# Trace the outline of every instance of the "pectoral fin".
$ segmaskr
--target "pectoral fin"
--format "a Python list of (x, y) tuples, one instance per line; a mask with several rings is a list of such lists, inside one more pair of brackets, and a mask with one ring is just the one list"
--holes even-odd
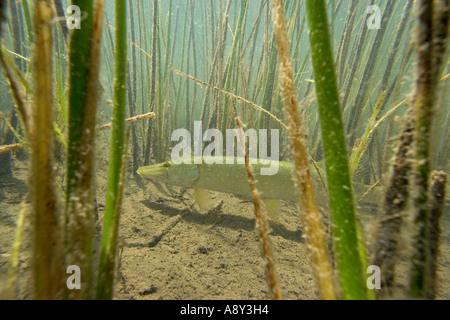
[(269, 198), (264, 198), (263, 201), (265, 205), (266, 211), (269, 218), (277, 222), (281, 212), (281, 202), (279, 199)]
[(214, 194), (213, 192), (203, 189), (195, 188), (194, 191), (194, 199), (197, 206), (200, 210), (200, 212), (205, 213), (206, 213), (213, 207), (213, 203), (212, 198)]

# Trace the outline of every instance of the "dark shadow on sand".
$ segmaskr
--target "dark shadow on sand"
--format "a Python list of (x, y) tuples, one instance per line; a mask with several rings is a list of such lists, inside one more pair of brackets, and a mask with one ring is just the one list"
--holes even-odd
[[(250, 231), (255, 230), (255, 220), (239, 216), (215, 212), (204, 214), (193, 211), (188, 208), (182, 209), (175, 208), (161, 202), (155, 202), (148, 200), (144, 200), (140, 202), (150, 209), (158, 211), (162, 214), (169, 217), (180, 215), (185, 222), (220, 227), (236, 230), (243, 230)], [(280, 236), (288, 240), (295, 241), (295, 242), (304, 243), (301, 230), (292, 231), (277, 223), (273, 222), (269, 222), (271, 230), (272, 230), (270, 234), (274, 236)]]
[(16, 201), (20, 203), (23, 199), (23, 197), (27, 194), (28, 190), (28, 186), (26, 182), (13, 176), (5, 175), (0, 175), (0, 202), (6, 198), (5, 193), (13, 194)]

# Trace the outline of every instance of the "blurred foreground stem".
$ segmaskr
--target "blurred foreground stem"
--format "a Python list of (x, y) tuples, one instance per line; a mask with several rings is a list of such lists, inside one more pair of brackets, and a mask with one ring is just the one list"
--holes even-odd
[(415, 189), (413, 193), (416, 212), (415, 223), (416, 231), (414, 247), (415, 251), (412, 261), (412, 268), (410, 282), (410, 294), (414, 297), (424, 297), (427, 279), (432, 276), (428, 267), (431, 258), (429, 253), (430, 247), (430, 237), (436, 231), (432, 229), (430, 213), (430, 197), (429, 192), (431, 168), (430, 162), (431, 146), (431, 137), (433, 130), (435, 110), (435, 95), (440, 77), (441, 65), (447, 49), (449, 17), (449, 1), (433, 0), (419, 0), (417, 4), (418, 23), (416, 38), (418, 54), (416, 87), (414, 99), (415, 143), (415, 163), (413, 175)]
[(50, 0), (40, 0), (35, 2), (35, 49), (33, 63), (34, 67), (35, 91), (35, 110), (32, 127), (29, 133), (32, 146), (32, 170), (31, 183), (33, 198), (34, 220), (33, 263), (34, 299), (61, 299), (65, 283), (63, 276), (63, 238), (60, 217), (57, 207), (57, 201), (55, 196), (53, 158), (54, 152), (53, 117), (54, 113), (53, 104), (52, 58), (53, 54), (53, 12)]

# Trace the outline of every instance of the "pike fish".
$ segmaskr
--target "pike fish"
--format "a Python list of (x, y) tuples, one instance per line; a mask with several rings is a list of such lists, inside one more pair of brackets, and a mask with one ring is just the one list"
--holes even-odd
[[(207, 191), (212, 191), (232, 194), (251, 199), (251, 193), (246, 170), (245, 165), (238, 162), (238, 158), (224, 158), (223, 164), (212, 163), (212, 161), (204, 161), (208, 157), (203, 157), (203, 161), (199, 164), (195, 164), (195, 160), (188, 163), (175, 164), (171, 161), (143, 167), (140, 167), (137, 172), (142, 177), (149, 178), (152, 180), (186, 188), (193, 188), (195, 201), (198, 206), (202, 211), (208, 209), (208, 201), (211, 196)], [(258, 160), (258, 163), (252, 164), (254, 177), (256, 182), (255, 184), (270, 216), (274, 218), (279, 211), (280, 205), (280, 200), (283, 200), (298, 203), (300, 199), (298, 189), (294, 184), (292, 176), (293, 164), (289, 162), (278, 161), (278, 173), (271, 175), (265, 175), (261, 174), (261, 169), (270, 167), (274, 163), (263, 163)]]

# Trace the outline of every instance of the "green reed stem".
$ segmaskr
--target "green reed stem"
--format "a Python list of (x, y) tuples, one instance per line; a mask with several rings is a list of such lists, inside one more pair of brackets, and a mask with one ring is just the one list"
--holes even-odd
[[(229, 63), (227, 73), (227, 79), (225, 85), (225, 91), (231, 91), (232, 80), (233, 78), (233, 74), (232, 70), (235, 64), (236, 57), (237, 51), (237, 47), (241, 40), (244, 22), (247, 14), (248, 5), (248, 1), (242, 1), (241, 4), (240, 14), (237, 26), (235, 37), (232, 44)], [(225, 130), (227, 128), (229, 117), (229, 108), (230, 104), (229, 97), (225, 96), (222, 123), (222, 130)]]
[[(159, 117), (159, 104), (155, 105), (156, 97), (156, 89), (157, 67), (157, 56), (158, 52), (156, 46), (157, 48), (157, 36), (159, 29), (158, 0), (153, 0), (153, 18), (152, 41), (151, 71), (150, 105), (151, 111), (155, 111)], [(151, 144), (152, 134), (156, 134), (156, 139), (159, 139), (158, 134), (158, 129), (160, 126), (161, 118), (156, 122), (156, 126), (152, 126), (152, 122), (149, 121), (147, 127), (147, 138), (145, 152), (144, 164), (148, 164), (150, 160), (151, 154)], [(152, 151), (156, 152), (159, 150), (155, 149)]]
[(363, 277), (362, 262), (358, 250), (359, 246), (356, 215), (353, 201), (352, 184), (349, 173), (343, 123), (342, 118), (335, 74), (333, 58), (328, 27), (328, 22), (325, 2), (321, 0), (306, 0), (307, 12), (310, 31), (311, 48), (316, 84), (316, 88), (318, 101), (328, 181), (328, 186), (333, 226), (333, 233), (339, 277), (343, 299), (366, 299), (366, 292)]
[(25, 208), (22, 208), (19, 213), (16, 223), (17, 224), (15, 236), (14, 241), (12, 247), (10, 260), (8, 280), (7, 286), (5, 292), (3, 296), (5, 299), (12, 300), (16, 299), (17, 286), (18, 282), (19, 266), (19, 259), (20, 249), (23, 239), (23, 228), (25, 213)]
[(112, 299), (113, 293), (114, 276), (117, 234), (120, 210), (121, 190), (121, 184), (120, 184), (123, 159), (122, 156), (124, 151), (125, 131), (126, 82), (127, 50), (127, 0), (115, 0), (115, 18), (116, 22), (115, 35), (115, 66), (114, 97), (113, 124), (111, 142), (110, 159), (104, 221), (99, 270), (97, 293), (97, 299)]
[[(269, 70), (267, 75), (262, 104), (267, 111), (271, 111), (273, 91), (274, 90), (275, 80), (276, 79), (275, 74), (277, 63), (277, 52), (276, 47), (273, 46), (271, 51), (270, 57)], [(260, 114), (259, 119), (259, 128), (264, 128), (265, 121), (268, 119), (266, 115)]]
[[(363, 69), (364, 71), (359, 88), (356, 95), (354, 105), (359, 106), (364, 105), (371, 80), (376, 77), (374, 75), (377, 58), (381, 49), (381, 44), (388, 28), (388, 23), (392, 14), (395, 4), (394, 0), (387, 3), (383, 13), (382, 23), (384, 27), (378, 30), (371, 49), (366, 63)], [(349, 144), (353, 148), (357, 129), (357, 124), (360, 123), (360, 115), (362, 111), (362, 108), (353, 108), (347, 126), (348, 135), (350, 135), (349, 140)]]
[(26, 25), (28, 41), (33, 42), (34, 40), (33, 28), (31, 14), (30, 6), (28, 1), (24, 1), (22, 2), (24, 18)]
[(81, 284), (81, 291), (73, 291), (67, 292), (71, 299), (85, 299), (93, 297), (93, 276), (92, 271), (93, 257), (92, 253), (95, 217), (94, 152), (95, 148), (96, 116), (99, 94), (100, 54), (104, 0), (97, 0), (94, 12), (94, 2), (90, 0), (80, 0), (72, 2), (84, 9), (89, 17), (82, 21), (82, 28), (74, 30), (71, 34), (69, 56), (70, 60), (69, 73), (69, 102), (68, 121), (69, 131), (68, 138), (67, 171), (66, 216), (66, 265), (78, 265), (83, 273)]
[(289, 131), (291, 146), (291, 150), (295, 166), (294, 175), (294, 180), (299, 190), (301, 207), (302, 209), (305, 228), (305, 236), (311, 262), (313, 273), (318, 285), (320, 298), (330, 300), (336, 299), (336, 294), (332, 277), (332, 271), (330, 263), (324, 228), (323, 229), (322, 218), (318, 210), (315, 193), (314, 193), (308, 161), (306, 145), (304, 141), (303, 127), (300, 118), (299, 109), (294, 84), (294, 80), (292, 67), (290, 53), (283, 2), (282, 0), (273, 0), (273, 15), (274, 33), (276, 37), (279, 60), (279, 70), (285, 108), (289, 123)]
[(83, 125), (84, 115), (90, 108), (85, 109), (85, 100), (89, 67), (90, 45), (90, 38), (92, 33), (93, 21), (93, 0), (76, 0), (71, 3), (78, 6), (88, 13), (82, 24), (82, 28), (74, 30), (71, 37), (71, 43), (69, 51), (69, 84), (70, 88), (68, 97), (69, 103), (68, 123), (69, 127), (68, 135), (69, 147), (67, 157), (67, 194), (69, 197), (76, 182), (75, 177), (79, 164), (80, 148), (83, 130)]

